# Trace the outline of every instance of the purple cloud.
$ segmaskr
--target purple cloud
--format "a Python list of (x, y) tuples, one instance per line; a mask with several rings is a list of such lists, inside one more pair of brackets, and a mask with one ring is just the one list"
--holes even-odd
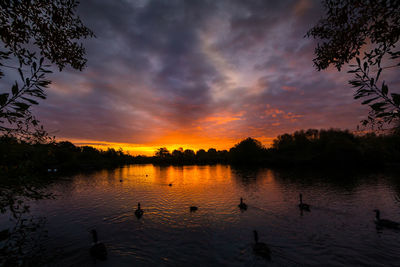
[(48, 99), (35, 109), (49, 131), (62, 138), (140, 144), (151, 144), (172, 132), (193, 133), (203, 142), (205, 136), (229, 140), (236, 140), (250, 136), (264, 139), (302, 128), (321, 128), (336, 127), (353, 129), (368, 111), (352, 98), (353, 90), (347, 85), (348, 73), (332, 71), (318, 72), (311, 66), (315, 41), (304, 38), (305, 32), (317, 22), (322, 13), (319, 1), (154, 1), (123, 1), (90, 0), (81, 2), (79, 13), (84, 23), (94, 31), (97, 38), (85, 41), (88, 60), (87, 68), (81, 72), (69, 70), (52, 75), (53, 84), (48, 91)]

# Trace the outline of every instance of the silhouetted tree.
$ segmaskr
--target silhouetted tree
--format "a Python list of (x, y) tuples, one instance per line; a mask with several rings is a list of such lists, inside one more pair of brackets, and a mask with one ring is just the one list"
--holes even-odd
[(164, 147), (157, 149), (156, 154), (155, 152), (156, 157), (160, 157), (159, 158), (163, 159), (167, 158), (170, 154), (168, 149)]
[(201, 149), (196, 152), (196, 158), (198, 163), (207, 163), (207, 152), (203, 149)]
[(184, 162), (187, 163), (191, 164), (195, 162), (195, 152), (193, 150), (187, 149), (185, 150), (184, 150), (183, 154)]
[(257, 164), (261, 162), (259, 161), (262, 161), (264, 157), (265, 150), (263, 146), (259, 141), (249, 137), (249, 138), (246, 139), (237, 144), (232, 148), (231, 148), (229, 152), (231, 159), (232, 163), (253, 164)]
[(229, 159), (229, 152), (226, 150), (221, 150), (223, 151), (219, 151), (217, 152), (218, 156), (218, 162), (223, 163), (228, 163)]
[[(328, 165), (335, 165), (339, 164), (348, 167), (364, 166), (375, 167), (382, 165), (388, 162), (399, 162), (400, 145), (395, 145), (393, 140), (400, 140), (400, 135), (390, 134), (392, 135), (382, 135), (368, 134), (361, 136), (355, 135), (347, 130), (332, 129), (326, 130), (320, 130), (310, 129), (306, 131), (301, 130), (291, 134), (284, 134), (279, 136), (274, 140), (273, 147), (270, 151), (270, 161), (282, 165), (294, 164), (299, 165), (303, 164), (323, 166)], [(394, 145), (392, 150), (391, 145)]]
[(178, 164), (183, 164), (183, 148), (180, 148), (173, 150), (172, 155), (171, 153), (174, 162)]
[(208, 163), (211, 163), (212, 164), (217, 162), (218, 157), (217, 150), (215, 148), (211, 148), (209, 149), (208, 149), (207, 153), (207, 157)]
[(282, 134), (284, 135), (280, 135), (275, 139), (273, 141), (273, 148), (280, 150), (284, 149), (289, 150), (294, 143), (293, 144), (293, 139), (291, 135), (289, 134)]
[(334, 65), (339, 71), (343, 65), (348, 63), (355, 57), (357, 65), (349, 65), (353, 68), (348, 73), (354, 73), (355, 77), (348, 82), (357, 90), (354, 95), (354, 99), (367, 98), (361, 103), (370, 105), (370, 113), (367, 120), (362, 121), (363, 125), (370, 123), (377, 124), (381, 126), (385, 123), (395, 122), (395, 126), (399, 127), (398, 122), (400, 118), (400, 93), (389, 93), (389, 88), (385, 81), (380, 82), (381, 72), (385, 69), (399, 66), (400, 52), (398, 48), (400, 33), (400, 0), (323, 0), (326, 14), (306, 35), (311, 36), (320, 40), (315, 50), (316, 57), (313, 61), (318, 70), (322, 70)]

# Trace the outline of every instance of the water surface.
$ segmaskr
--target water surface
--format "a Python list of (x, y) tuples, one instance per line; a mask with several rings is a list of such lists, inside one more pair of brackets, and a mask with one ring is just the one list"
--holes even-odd
[[(48, 239), (46, 245), (48, 252), (57, 255), (54, 265), (61, 266), (259, 266), (267, 265), (276, 266), (347, 266), (351, 265), (380, 266), (400, 266), (400, 232), (389, 230), (377, 231), (373, 221), (374, 217), (373, 209), (380, 208), (382, 217), (400, 221), (400, 175), (386, 173), (363, 174), (304, 171), (275, 171), (268, 169), (236, 169), (225, 165), (203, 166), (172, 166), (132, 165), (112, 170), (104, 170), (89, 174), (81, 174), (69, 177), (53, 185), (49, 190), (57, 195), (56, 199), (37, 202), (31, 211), (35, 216), (47, 216)], [(94, 262), (89, 253), (91, 238), (88, 231), (94, 228), (98, 230), (100, 240), (108, 246), (109, 259), (105, 262)], [(252, 248), (254, 228), (258, 231), (260, 240), (270, 245), (273, 259), (269, 262), (253, 254)], [(297, 205), (299, 192), (303, 193), (304, 202), (311, 204), (311, 212), (300, 213)], [(146, 212), (140, 220), (133, 215), (138, 201)], [(237, 207), (241, 196), (248, 205), (248, 210), (243, 212)], [(193, 205), (199, 207), (198, 211), (191, 213), (188, 208)]]

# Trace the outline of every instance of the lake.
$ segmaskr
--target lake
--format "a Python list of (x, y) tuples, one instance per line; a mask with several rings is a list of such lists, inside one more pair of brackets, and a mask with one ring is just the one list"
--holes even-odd
[[(228, 165), (177, 166), (131, 165), (113, 170), (104, 170), (88, 174), (81, 174), (68, 177), (52, 185), (48, 190), (57, 195), (55, 200), (38, 201), (32, 207), (32, 214), (36, 216), (46, 216), (48, 235), (45, 245), (48, 253), (58, 256), (54, 265), (61, 266), (263, 266), (347, 266), (351, 265), (380, 266), (400, 266), (400, 232), (388, 229), (377, 230), (374, 223), (374, 209), (380, 209), (382, 218), (400, 221), (400, 175), (395, 172), (380, 172), (363, 174), (326, 171), (293, 171), (262, 169), (236, 169)], [(94, 228), (98, 231), (99, 239), (106, 244), (108, 251), (108, 260), (104, 262), (94, 261), (90, 256), (91, 237), (89, 231)], [(253, 230), (257, 230), (260, 241), (267, 243), (272, 251), (270, 262), (254, 254), (252, 247), (254, 243)], [(311, 205), (311, 212), (299, 212), (299, 193), (303, 193), (303, 201)], [(134, 212), (139, 201), (145, 212), (141, 219), (136, 218)], [(241, 211), (238, 207), (241, 196), (248, 207), (247, 211)], [(197, 212), (189, 212), (189, 206), (198, 206)]]

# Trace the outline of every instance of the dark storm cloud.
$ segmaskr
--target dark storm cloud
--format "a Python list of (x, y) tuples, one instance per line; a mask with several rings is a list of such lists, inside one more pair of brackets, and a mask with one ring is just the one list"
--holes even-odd
[(85, 24), (95, 32), (97, 38), (85, 41), (88, 61), (87, 68), (82, 72), (66, 70), (51, 77), (54, 82), (49, 92), (49, 99), (43, 102), (37, 110), (40, 117), (50, 131), (56, 131), (56, 135), (67, 138), (119, 142), (148, 143), (171, 130), (188, 129), (206, 129), (211, 134), (234, 138), (249, 136), (270, 136), (300, 128), (319, 127), (354, 127), (364, 112), (352, 99), (351, 93), (346, 84), (347, 77), (341, 73), (331, 72), (317, 73), (312, 65), (314, 42), (304, 38), (304, 34), (321, 16), (319, 1), (174, 1), (84, 0), (79, 7), (79, 14)]

